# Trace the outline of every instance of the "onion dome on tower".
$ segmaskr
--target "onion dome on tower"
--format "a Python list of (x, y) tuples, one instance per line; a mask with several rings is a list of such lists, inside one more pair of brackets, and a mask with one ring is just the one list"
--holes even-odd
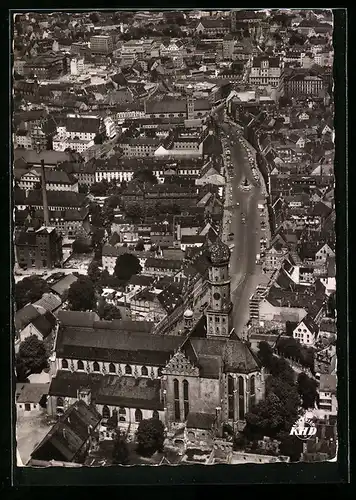
[(228, 264), (230, 260), (230, 248), (219, 239), (210, 247), (210, 253), (209, 258), (213, 266), (214, 265), (221, 265)]
[(193, 312), (191, 309), (187, 309), (184, 313), (184, 326), (185, 330), (188, 330), (192, 328), (193, 324), (194, 313)]

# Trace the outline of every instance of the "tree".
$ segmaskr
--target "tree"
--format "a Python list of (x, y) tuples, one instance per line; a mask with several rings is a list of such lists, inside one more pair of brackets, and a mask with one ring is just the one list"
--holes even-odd
[(280, 439), (279, 452), (281, 455), (288, 456), (292, 462), (299, 462), (300, 458), (303, 451), (303, 441), (296, 436), (292, 436), (287, 433), (281, 433), (278, 437), (279, 441)]
[(109, 186), (108, 182), (105, 179), (100, 182), (94, 183), (90, 186), (90, 192), (95, 196), (105, 196), (109, 187)]
[(48, 284), (42, 279), (37, 276), (26, 277), (15, 285), (15, 299), (17, 308), (19, 309), (23, 307), (29, 303), (32, 303), (40, 299), (44, 293), (46, 293), (50, 291)]
[(116, 319), (121, 319), (121, 314), (120, 310), (113, 305), (108, 303), (104, 300), (100, 300), (98, 308), (98, 314), (100, 318), (100, 319), (110, 321)]
[(76, 282), (72, 283), (69, 289), (68, 294), (68, 300), (70, 309), (74, 311), (82, 311), (93, 310), (96, 303), (96, 299), (94, 286), (92, 281), (88, 277), (84, 276), (80, 276)]
[(94, 138), (94, 144), (97, 145), (103, 144), (104, 139), (103, 134), (97, 134)]
[(152, 170), (146, 169), (142, 170), (139, 170), (135, 171), (133, 175), (133, 179), (135, 179), (140, 182), (143, 183), (157, 184), (157, 178), (154, 174)]
[(300, 414), (300, 399), (296, 387), (285, 383), (282, 380), (278, 379), (270, 382), (270, 388), (265, 399), (252, 408), (250, 412), (246, 414), (246, 425), (244, 432), (247, 436), (254, 439), (265, 436), (275, 437), (280, 431), (289, 432), (292, 426), (297, 420)]
[(73, 252), (79, 254), (84, 254), (89, 253), (91, 252), (91, 248), (89, 243), (85, 239), (81, 238), (76, 238), (72, 245)]
[(159, 419), (151, 418), (152, 419), (142, 420), (140, 423), (136, 435), (138, 446), (137, 451), (143, 456), (150, 456), (157, 451), (162, 451), (165, 437), (164, 436), (164, 425)]
[(100, 20), (100, 16), (99, 13), (95, 12), (93, 12), (89, 14), (89, 18), (90, 20), (93, 24), (97, 24)]
[(263, 366), (267, 368), (270, 368), (273, 356), (273, 351), (269, 343), (264, 341), (260, 341), (258, 345), (258, 350), (257, 354)]
[(313, 379), (309, 377), (303, 372), (298, 375), (297, 384), (298, 392), (302, 399), (302, 406), (306, 409), (310, 408), (314, 408), (318, 396), (317, 389), (317, 382)]
[(25, 380), (31, 373), (41, 373), (43, 369), (48, 368), (48, 354), (44, 342), (38, 339), (35, 335), (31, 335), (20, 344), (19, 351), (16, 360), (16, 366), (17, 376), (19, 380)]
[(117, 431), (113, 444), (112, 460), (113, 464), (124, 465), (128, 464), (129, 458), (129, 451), (127, 441), (125, 435), (119, 431)]
[(78, 192), (84, 194), (88, 194), (89, 190), (87, 185), (83, 184), (80, 184), (78, 188)]
[(144, 215), (144, 211), (142, 207), (142, 206), (137, 203), (130, 203), (125, 207), (125, 211), (127, 216), (133, 219), (141, 219)]
[(137, 243), (135, 249), (137, 251), (144, 251), (144, 243), (142, 239), (140, 239)]
[(294, 384), (295, 375), (293, 370), (285, 359), (276, 357), (278, 356), (273, 356), (272, 363), (270, 368), (270, 372), (273, 377), (278, 378), (283, 380), (289, 384)]
[(293, 32), (289, 40), (289, 45), (293, 46), (294, 45), (303, 45), (305, 42), (307, 38), (306, 36), (301, 34), (297, 32)]
[(95, 286), (99, 281), (101, 276), (101, 272), (98, 261), (93, 260), (88, 267), (87, 274), (88, 277), (92, 282)]
[(133, 275), (138, 274), (143, 270), (139, 262), (139, 259), (135, 255), (128, 253), (124, 253), (126, 254), (121, 255), (117, 258), (115, 267), (114, 272), (115, 276), (121, 280), (128, 281)]
[(108, 207), (113, 208), (117, 208), (121, 200), (119, 195), (112, 194), (108, 199), (107, 198), (106, 204)]

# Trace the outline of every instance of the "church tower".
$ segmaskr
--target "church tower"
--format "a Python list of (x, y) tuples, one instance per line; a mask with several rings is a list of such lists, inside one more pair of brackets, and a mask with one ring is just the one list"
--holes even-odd
[(209, 273), (209, 277), (208, 281), (210, 290), (210, 297), (209, 306), (206, 313), (207, 317), (207, 338), (214, 338), (229, 337), (232, 327), (232, 321), (231, 314), (232, 310), (231, 293), (231, 284), (229, 276), (229, 271), (230, 251), (227, 245), (219, 239), (211, 246), (209, 258), (210, 262)]
[(187, 119), (190, 120), (194, 118), (194, 100), (192, 88), (191, 89), (188, 85), (187, 92)]

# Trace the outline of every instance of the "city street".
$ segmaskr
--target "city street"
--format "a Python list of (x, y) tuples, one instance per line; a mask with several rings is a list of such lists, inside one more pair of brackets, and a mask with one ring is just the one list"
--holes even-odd
[[(233, 166), (234, 174), (230, 180), (231, 186), (231, 230), (234, 234), (234, 247), (231, 254), (230, 273), (232, 280), (232, 298), (234, 305), (234, 324), (235, 330), (239, 335), (249, 318), (249, 298), (253, 293), (258, 282), (261, 271), (260, 266), (256, 265), (256, 256), (259, 252), (260, 225), (258, 204), (263, 198), (260, 187), (256, 185), (251, 172), (251, 167), (246, 149), (240, 142), (238, 138), (241, 133), (237, 127), (224, 123), (221, 128), (229, 136), (227, 140), (231, 154), (231, 162)], [(251, 187), (246, 191), (241, 188), (241, 184), (246, 177)]]

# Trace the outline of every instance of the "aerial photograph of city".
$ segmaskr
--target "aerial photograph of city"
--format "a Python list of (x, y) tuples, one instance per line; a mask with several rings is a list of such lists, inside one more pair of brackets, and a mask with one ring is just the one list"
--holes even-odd
[(333, 47), (334, 14), (330, 9), (119, 10), (23, 11), (11, 14), (12, 63), (13, 281), (14, 409), (17, 467), (72, 467), (269, 464), (280, 462), (324, 462), (336, 460), (338, 447), (337, 350), (336, 308)]

